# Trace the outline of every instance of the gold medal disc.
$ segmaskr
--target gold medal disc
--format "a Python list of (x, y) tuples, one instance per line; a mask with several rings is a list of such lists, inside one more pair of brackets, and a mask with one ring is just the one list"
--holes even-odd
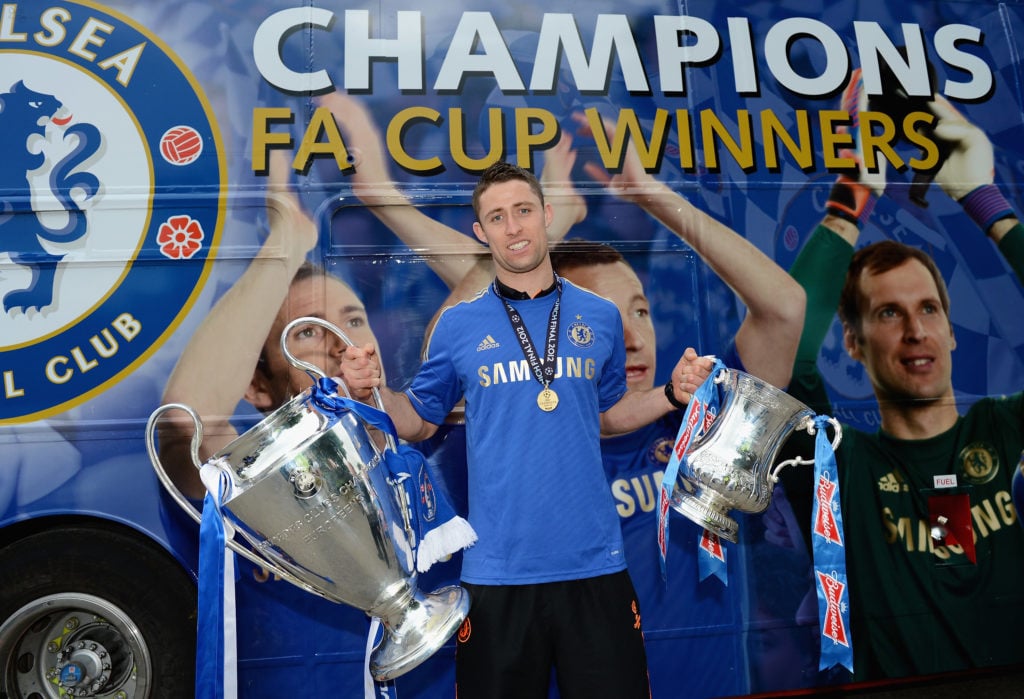
[(548, 412), (552, 411), (557, 407), (559, 399), (556, 393), (549, 388), (545, 388), (538, 394), (537, 403), (541, 410)]

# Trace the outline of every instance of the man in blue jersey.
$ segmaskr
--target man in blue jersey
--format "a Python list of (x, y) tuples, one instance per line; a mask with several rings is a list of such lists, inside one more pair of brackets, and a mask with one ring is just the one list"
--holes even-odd
[[(380, 362), (373, 344), (346, 350), (341, 373), (354, 393), (381, 387), (384, 404), (403, 440), (420, 441), (431, 436), (460, 399), (465, 397), (469, 475), (469, 518), (480, 538), (463, 556), (462, 580), (473, 596), (473, 609), (458, 636), (456, 678), (459, 697), (545, 697), (553, 667), (562, 697), (649, 697), (649, 686), (638, 604), (626, 567), (620, 526), (602, 467), (599, 437), (633, 431), (675, 409), (663, 388), (627, 392), (622, 323), (615, 305), (554, 275), (545, 232), (553, 214), (536, 179), (529, 171), (499, 162), (483, 173), (473, 195), (475, 236), (489, 247), (495, 270), (494, 282), (473, 299), (443, 310), (429, 338), (424, 363), (408, 390), (399, 394), (382, 387)], [(706, 377), (706, 367), (681, 360), (672, 374), (673, 402), (681, 405)]]

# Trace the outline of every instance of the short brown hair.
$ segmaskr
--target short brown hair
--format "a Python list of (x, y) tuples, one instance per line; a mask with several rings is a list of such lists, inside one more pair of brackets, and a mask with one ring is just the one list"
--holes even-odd
[(605, 243), (585, 240), (581, 238), (571, 238), (554, 243), (549, 249), (552, 265), (556, 273), (562, 273), (569, 270), (600, 265), (613, 264), (626, 261), (622, 254), (615, 248)]
[(932, 257), (927, 253), (917, 248), (894, 241), (886, 240), (865, 246), (855, 253), (848, 268), (839, 303), (838, 314), (844, 325), (850, 328), (860, 337), (862, 317), (869, 301), (861, 292), (860, 281), (863, 272), (873, 275), (882, 274), (898, 267), (910, 260), (917, 260), (928, 270), (935, 283), (943, 310), (948, 318), (950, 307), (950, 300), (946, 284)]
[(538, 197), (542, 205), (544, 204), (544, 197), (541, 185), (534, 174), (525, 169), (503, 161), (499, 161), (486, 168), (482, 174), (472, 194), (472, 205), (478, 221), (480, 217), (479, 206), (479, 198), (491, 185), (517, 180), (526, 182)]

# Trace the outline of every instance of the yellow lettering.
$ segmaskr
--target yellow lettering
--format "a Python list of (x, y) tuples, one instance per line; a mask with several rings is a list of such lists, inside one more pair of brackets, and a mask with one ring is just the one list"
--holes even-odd
[[(317, 108), (312, 115), (292, 164), (294, 169), (298, 172), (304, 172), (309, 168), (311, 159), (316, 155), (332, 155), (340, 172), (354, 167), (349, 161), (349, 155), (336, 122), (330, 109), (322, 106)], [(321, 133), (325, 140), (319, 140)]]
[(677, 134), (679, 143), (679, 163), (681, 168), (686, 171), (694, 170), (695, 152), (692, 134), (692, 126), (688, 110), (681, 109), (676, 111)]
[[(441, 159), (436, 156), (426, 159), (415, 159), (407, 153), (402, 145), (402, 137), (405, 130), (413, 120), (427, 121), (437, 126), (441, 121), (441, 116), (439, 112), (433, 109), (425, 107), (411, 107), (402, 110), (392, 119), (388, 126), (386, 137), (387, 146), (396, 163), (410, 172), (425, 174), (441, 170), (443, 166)], [(492, 124), (495, 117), (491, 114)]]
[[(889, 115), (879, 112), (866, 111), (861, 113), (859, 135), (861, 139), (864, 165), (870, 172), (876, 172), (878, 168), (877, 156), (880, 151), (894, 167), (902, 168), (904, 163), (901, 157), (897, 155), (891, 144), (897, 139), (895, 124)], [(880, 126), (880, 131), (873, 128), (876, 124)]]
[(971, 508), (972, 515), (977, 529), (977, 535), (980, 537), (985, 537), (989, 535), (989, 530), (994, 531), (999, 530), (1002, 526), (998, 518), (993, 510), (991, 502), (988, 499)]
[(1018, 514), (1013, 504), (1012, 497), (1010, 493), (1006, 491), (999, 491), (994, 497), (999, 512), (1004, 523), (1008, 526), (1012, 526), (1017, 522)]
[(650, 142), (647, 141), (634, 109), (620, 109), (614, 131), (613, 142), (609, 144), (601, 116), (596, 107), (591, 107), (584, 111), (599, 153), (606, 169), (615, 170), (621, 168), (625, 155), (626, 142), (627, 136), (633, 145), (645, 170), (649, 172), (656, 170), (665, 145), (669, 115), (667, 111), (660, 109), (656, 110)]
[(858, 165), (853, 157), (840, 156), (839, 152), (844, 150), (852, 151), (854, 147), (854, 136), (847, 128), (850, 124), (850, 114), (844, 110), (820, 110), (819, 115), (822, 143), (822, 151), (825, 167), (831, 169), (853, 169)]
[(658, 472), (655, 474), (646, 474), (641, 477), (635, 477), (631, 479), (632, 485), (641, 510), (645, 512), (650, 512), (654, 511), (657, 501), (656, 491), (658, 487), (655, 483), (660, 483), (661, 477), (659, 474), (664, 472)]
[[(532, 170), (533, 164), (533, 150), (554, 143), (559, 134), (558, 124), (553, 114), (546, 110), (535, 108), (520, 108), (515, 110), (515, 124), (517, 151), (517, 164), (521, 167)], [(532, 126), (535, 122), (540, 123), (541, 129), (536, 133), (532, 133)]]
[(938, 164), (939, 156), (939, 150), (937, 144), (929, 137), (917, 131), (917, 125), (922, 124), (929, 126), (934, 123), (935, 117), (929, 113), (921, 112), (912, 112), (905, 117), (903, 124), (904, 133), (908, 141), (922, 149), (922, 158), (910, 158), (909, 165), (913, 168), (921, 170), (930, 170)]
[(913, 532), (913, 524), (909, 518), (905, 517), (901, 517), (897, 523), (897, 531), (898, 537), (904, 541), (906, 545), (906, 549), (909, 553), (914, 550), (914, 545), (913, 541), (914, 537)]
[(595, 360), (591, 358), (587, 358), (584, 363), (585, 369), (585, 379), (591, 380), (595, 377), (596, 373), (596, 365)]
[(739, 131), (740, 143), (736, 142), (726, 127), (712, 110), (706, 109), (701, 114), (703, 140), (707, 167), (711, 170), (716, 171), (720, 169), (718, 163), (718, 142), (726, 147), (737, 164), (745, 171), (751, 171), (754, 167), (755, 159), (753, 146), (752, 119), (748, 110), (737, 110), (736, 115)]
[(294, 144), (289, 132), (272, 132), (268, 129), (272, 123), (291, 123), (294, 119), (294, 113), (287, 107), (262, 107), (253, 109), (252, 140), (252, 148), (251, 155), (253, 172), (266, 172), (268, 168), (268, 152), (271, 147), (284, 148), (289, 148)]
[(885, 533), (887, 543), (892, 544), (896, 542), (898, 538), (898, 528), (895, 523), (893, 518), (893, 514), (890, 508), (886, 507), (883, 511), (883, 517), (882, 522)]
[(566, 373), (568, 377), (573, 378), (582, 377), (582, 357), (568, 357), (565, 359), (566, 367)]
[(480, 386), (487, 387), (491, 385), (491, 381), (489, 375), (487, 366), (480, 366), (478, 370), (478, 375), (480, 378)]
[(772, 110), (763, 110), (761, 114), (761, 124), (765, 153), (765, 165), (771, 169), (779, 169), (779, 163), (777, 149), (777, 139), (781, 140), (786, 149), (794, 158), (798, 166), (805, 171), (813, 168), (813, 145), (810, 133), (810, 120), (806, 110), (796, 110), (796, 124), (799, 136), (795, 141)]
[(620, 517), (628, 517), (633, 515), (636, 510), (635, 500), (629, 496), (629, 482), (624, 479), (617, 479), (611, 483), (611, 489), (613, 496), (617, 502), (616, 509)]
[[(481, 172), (489, 166), (500, 159), (503, 151), (504, 134), (503, 129), (503, 120), (499, 109), (491, 108), (488, 114), (489, 126), (491, 131), (490, 150), (482, 158), (476, 159), (470, 157), (465, 150), (465, 128), (463, 110), (458, 108), (449, 108), (449, 135), (452, 157), (459, 166), (470, 172)], [(495, 128), (498, 128), (498, 138), (493, 138)]]

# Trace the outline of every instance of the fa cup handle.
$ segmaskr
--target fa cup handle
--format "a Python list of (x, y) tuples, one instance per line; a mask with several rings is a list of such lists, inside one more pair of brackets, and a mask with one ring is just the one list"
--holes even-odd
[[(203, 431), (201, 419), (195, 410), (189, 406), (181, 403), (168, 403), (157, 408), (149, 417), (146, 428), (146, 446), (149, 457), (160, 482), (171, 497), (192, 519), (201, 524), (202, 514), (189, 499), (184, 496), (168, 475), (160, 460), (156, 445), (155, 435), (157, 422), (163, 414), (172, 410), (181, 410), (187, 413), (193, 421), (194, 429), (190, 445), (190, 455), (194, 466), (198, 469), (202, 467), (199, 455), (199, 447), (203, 438)], [(230, 549), (259, 567), (264, 567), (280, 577), (304, 589), (315, 592), (309, 585), (266, 559), (258, 556), (239, 544), (227, 535), (224, 542)]]
[[(336, 335), (348, 346), (356, 346), (341, 329), (328, 321), (315, 317), (301, 317), (289, 322), (282, 332), (280, 340), (281, 350), (287, 361), (296, 367), (302, 369), (318, 379), (328, 378), (324, 371), (311, 363), (299, 359), (292, 354), (288, 348), (288, 337), (292, 329), (301, 325), (314, 325), (324, 328)], [(375, 405), (381, 412), (385, 412), (381, 395), (377, 388), (373, 388), (372, 393)], [(392, 451), (398, 451), (394, 435), (384, 431), (387, 444)], [(351, 394), (342, 380), (337, 382), (347, 398), (351, 398)]]
[[(328, 321), (315, 317), (300, 317), (288, 323), (282, 332), (280, 340), (281, 350), (287, 361), (296, 367), (304, 370), (318, 379), (326, 378), (325, 372), (318, 367), (294, 356), (288, 348), (288, 337), (293, 328), (303, 325), (315, 325), (326, 329), (334, 334), (350, 347), (355, 345), (342, 330)], [(411, 508), (407, 494), (400, 482), (391, 482), (392, 489), (400, 505), (400, 510), (403, 514), (403, 524), (406, 531), (414, 540), (411, 516)], [(387, 430), (381, 430), (384, 434), (387, 445), (393, 452), (397, 453), (396, 436)], [(385, 413), (383, 402), (380, 392), (377, 388), (373, 388), (372, 393), (376, 407), (380, 412)], [(351, 394), (342, 380), (337, 382), (347, 398), (352, 399)]]
[[(775, 465), (768, 474), (768, 478), (771, 484), (777, 483), (779, 478), (779, 474), (783, 468), (789, 466), (814, 464), (814, 459), (806, 459), (799, 456), (783, 461)], [(834, 453), (837, 449), (842, 439), (842, 428), (839, 422), (833, 417), (828, 417), (827, 421), (833, 428), (834, 432), (834, 436), (831, 442), (831, 447)], [(807, 416), (797, 425), (796, 430), (806, 430), (808, 434), (813, 436), (817, 430), (812, 416)]]

